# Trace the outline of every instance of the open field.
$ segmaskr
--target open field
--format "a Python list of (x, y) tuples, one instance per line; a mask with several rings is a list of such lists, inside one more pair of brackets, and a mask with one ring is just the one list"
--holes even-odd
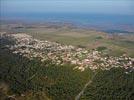
[(60, 43), (69, 45), (73, 45), (90, 49), (95, 49), (97, 48), (101, 50), (100, 48), (103, 48), (105, 52), (106, 52), (109, 54), (119, 56), (123, 54), (123, 53), (127, 53), (130, 56), (134, 57), (134, 34), (124, 34), (126, 35), (118, 34), (110, 35), (104, 32), (102, 32), (94, 30), (89, 29), (77, 28), (67, 24), (61, 24), (63, 25), (53, 23), (49, 24), (50, 23), (44, 24), (36, 24), (28, 25), (20, 24), (16, 23), (18, 24), (5, 24), (1, 25), (2, 31), (13, 32), (26, 33), (38, 39), (43, 40), (55, 41)]

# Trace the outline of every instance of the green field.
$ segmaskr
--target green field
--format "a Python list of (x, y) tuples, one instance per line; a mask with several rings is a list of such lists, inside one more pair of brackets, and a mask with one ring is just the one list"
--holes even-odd
[(107, 49), (107, 53), (108, 53), (115, 56), (119, 56), (123, 54), (123, 53), (127, 53), (130, 56), (134, 57), (134, 37), (132, 34), (131, 40), (129, 40), (127, 35), (122, 37), (120, 36), (108, 36), (108, 34), (103, 32), (99, 32), (94, 30), (74, 29), (63, 29), (65, 28), (57, 29), (40, 29), (36, 28), (38, 29), (28, 29), (27, 28), (26, 33), (31, 35), (36, 38), (43, 40), (47, 40), (54, 41), (64, 44), (70, 45), (74, 45), (80, 47), (85, 47), (89, 49), (94, 49), (100, 47), (106, 47)]
[(18, 33), (16, 32), (22, 33), (26, 33), (33, 36), (35, 38), (42, 40), (47, 40), (57, 42), (64, 44), (77, 46), (80, 47), (84, 47), (88, 49), (94, 49), (103, 47), (107, 48), (105, 49), (105, 53), (107, 53), (111, 55), (118, 56), (122, 55), (123, 53), (127, 53), (129, 56), (134, 57), (134, 34), (118, 35), (108, 35), (108, 33), (98, 31), (89, 29), (85, 29), (73, 27), (70, 27), (66, 25), (52, 25), (47, 24), (39, 25), (41, 24), (25, 25), (21, 25), (21, 26), (17, 24), (3, 24), (2, 26), (1, 24), (2, 30), (2, 31), (13, 32)]

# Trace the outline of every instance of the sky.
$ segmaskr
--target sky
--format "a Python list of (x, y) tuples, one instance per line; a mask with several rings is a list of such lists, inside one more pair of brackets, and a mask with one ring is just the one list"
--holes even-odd
[(134, 15), (134, 0), (0, 0), (1, 11), (0, 12), (3, 13), (11, 14), (16, 13), (38, 13), (55, 12), (71, 12), (90, 13), (94, 13), (109, 14), (113, 14), (130, 15)]

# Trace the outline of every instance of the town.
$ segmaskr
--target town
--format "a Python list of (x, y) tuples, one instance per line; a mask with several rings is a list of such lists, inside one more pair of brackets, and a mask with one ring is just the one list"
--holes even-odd
[[(49, 40), (43, 41), (39, 40), (34, 38), (31, 36), (24, 33), (10, 34), (6, 34), (8, 33), (1, 32), (1, 36), (0, 39), (8, 39), (8, 41), (14, 41), (14, 43), (9, 45), (5, 45), (5, 48), (7, 48), (12, 51), (12, 53), (21, 55), (30, 59), (36, 58), (40, 59), (41, 62), (49, 60), (53, 61), (51, 62), (58, 65), (63, 65), (67, 63), (75, 65), (74, 70), (77, 69), (83, 71), (87, 68), (89, 68), (93, 70), (100, 69), (104, 70), (108, 70), (114, 67), (121, 67), (126, 69), (130, 71), (128, 72), (132, 72), (134, 69), (134, 58), (132, 58), (128, 56), (125, 54), (119, 57), (117, 57), (106, 55), (100, 51), (93, 49), (95, 50), (89, 50), (85, 48), (81, 48), (70, 45), (66, 45), (55, 42), (47, 41)], [(127, 71), (126, 73), (128, 73)]]

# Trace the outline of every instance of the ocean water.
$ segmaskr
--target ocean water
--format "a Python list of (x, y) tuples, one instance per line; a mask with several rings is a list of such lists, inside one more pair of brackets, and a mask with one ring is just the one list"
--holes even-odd
[(102, 29), (108, 29), (106, 30), (110, 29), (123, 30), (123, 29), (127, 30), (127, 31), (131, 29), (131, 31), (133, 27), (134, 29), (134, 15), (121, 15), (115, 14), (117, 15), (111, 14), (102, 14), (86, 13), (59, 13), (53, 12), (55, 13), (15, 13), (1, 14), (1, 19), (5, 19), (18, 20), (30, 22), (30, 21), (33, 22), (67, 22), (79, 25), (80, 26), (90, 27), (94, 27)]

